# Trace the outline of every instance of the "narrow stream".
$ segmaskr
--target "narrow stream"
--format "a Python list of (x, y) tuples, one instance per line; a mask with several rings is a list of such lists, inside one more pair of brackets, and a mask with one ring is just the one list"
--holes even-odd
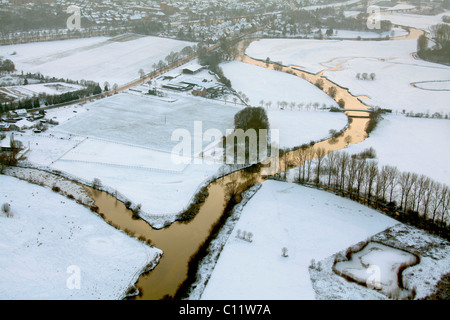
[[(95, 203), (107, 221), (122, 230), (129, 230), (137, 237), (141, 236), (150, 241), (152, 245), (162, 250), (164, 254), (154, 270), (141, 276), (135, 286), (141, 291), (141, 295), (136, 299), (156, 300), (174, 296), (183, 282), (187, 279), (188, 265), (191, 257), (196, 254), (200, 247), (209, 237), (213, 226), (218, 222), (223, 213), (228, 200), (226, 189), (230, 183), (239, 185), (240, 191), (256, 182), (260, 182), (265, 179), (258, 174), (248, 174), (241, 170), (211, 183), (208, 187), (209, 195), (197, 215), (188, 223), (176, 222), (166, 228), (159, 230), (154, 229), (146, 222), (141, 219), (136, 220), (132, 218), (131, 210), (126, 209), (124, 204), (112, 196), (100, 191), (89, 190)], [(341, 136), (336, 139), (329, 139), (315, 144), (314, 148), (322, 147), (327, 153), (346, 148), (350, 144), (354, 144), (364, 141), (367, 137), (365, 130), (369, 120), (368, 113), (347, 111), (347, 115), (351, 120), (348, 127)], [(324, 82), (325, 93), (331, 85), (337, 88), (337, 94), (334, 100), (344, 99), (346, 109), (368, 110), (368, 106), (361, 101), (361, 97), (356, 97), (350, 94), (348, 90), (341, 87), (323, 77), (323, 72), (316, 74), (310, 74), (295, 66), (283, 67), (284, 72), (288, 71), (314, 84), (320, 77)], [(245, 50), (252, 40), (242, 40), (238, 45), (239, 52), (241, 52), (240, 61), (267, 68), (272, 69), (274, 65), (253, 59), (245, 55)], [(301, 166), (297, 159), (295, 150), (286, 154), (284, 159), (295, 166)], [(421, 32), (415, 32), (404, 38), (409, 38), (419, 36)], [(282, 159), (280, 159), (279, 171), (284, 167)]]

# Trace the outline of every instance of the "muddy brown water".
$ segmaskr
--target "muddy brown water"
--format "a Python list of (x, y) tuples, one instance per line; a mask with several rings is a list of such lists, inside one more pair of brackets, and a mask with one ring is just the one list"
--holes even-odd
[[(142, 292), (136, 299), (157, 300), (176, 295), (180, 286), (187, 278), (189, 261), (193, 255), (197, 253), (202, 244), (209, 238), (213, 227), (219, 220), (223, 214), (228, 200), (227, 195), (227, 185), (236, 184), (243, 189), (255, 182), (262, 182), (265, 178), (257, 174), (248, 174), (241, 170), (213, 182), (208, 187), (208, 196), (196, 216), (188, 222), (175, 222), (166, 228), (158, 230), (152, 228), (148, 223), (141, 219), (134, 219), (130, 210), (127, 209), (123, 203), (107, 193), (94, 190), (89, 191), (105, 220), (121, 230), (127, 230), (136, 236), (150, 241), (152, 245), (164, 252), (157, 266), (151, 271), (140, 276), (135, 286)], [(334, 139), (329, 139), (316, 143), (312, 148), (323, 148), (328, 153), (346, 148), (350, 144), (354, 144), (364, 141), (367, 137), (365, 130), (369, 120), (368, 113), (347, 111), (346, 115), (352, 120), (342, 135)], [(346, 109), (366, 110), (370, 108), (362, 102), (360, 97), (355, 97), (347, 90), (323, 77), (324, 72), (313, 74), (306, 72), (295, 66), (288, 66), (282, 68), (282, 72), (288, 72), (304, 79), (314, 84), (319, 78), (324, 81), (324, 91), (327, 92), (329, 87), (334, 86), (337, 90), (335, 100), (344, 99)], [(238, 59), (243, 62), (274, 70), (274, 65), (253, 59), (244, 54), (246, 47), (254, 40), (242, 40), (237, 46), (241, 54)], [(283, 170), (284, 166), (283, 161), (287, 161), (294, 166), (300, 166), (296, 156), (297, 150), (288, 153), (280, 160), (279, 171)], [(413, 37), (418, 37), (421, 33), (414, 30), (406, 37), (398, 39), (409, 39)]]
[(250, 181), (259, 182), (263, 180), (255, 174), (249, 174), (238, 171), (215, 181), (208, 186), (208, 197), (195, 217), (188, 222), (175, 222), (168, 227), (158, 230), (151, 227), (148, 223), (141, 219), (134, 219), (130, 210), (126, 208), (124, 204), (105, 192), (87, 188), (96, 205), (106, 221), (117, 228), (130, 232), (135, 236), (151, 242), (151, 245), (162, 250), (163, 255), (155, 269), (150, 272), (141, 275), (136, 285), (142, 295), (136, 299), (156, 300), (174, 296), (183, 282), (187, 279), (188, 264), (192, 256), (198, 252), (200, 246), (209, 238), (213, 226), (218, 222), (224, 212), (225, 207), (228, 200), (227, 185), (233, 184), (238, 189)]

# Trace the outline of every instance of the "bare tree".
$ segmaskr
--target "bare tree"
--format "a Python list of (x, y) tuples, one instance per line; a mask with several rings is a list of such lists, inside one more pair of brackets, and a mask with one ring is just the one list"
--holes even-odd
[(367, 160), (365, 159), (358, 161), (356, 176), (356, 188), (357, 196), (359, 197), (361, 194), (361, 188), (363, 185), (367, 175), (366, 167), (367, 165)]
[(349, 162), (350, 158), (349, 154), (345, 152), (340, 152), (337, 158), (337, 166), (338, 170), (337, 179), (337, 187), (342, 190), (345, 188), (345, 184), (346, 172)]
[(448, 218), (449, 214), (450, 202), (450, 195), (448, 186), (444, 185), (444, 186), (441, 192), (441, 196), (442, 202), (440, 216), (441, 214), (440, 226), (443, 227), (446, 225)]
[(314, 148), (311, 147), (311, 148), (306, 149), (306, 166), (307, 174), (306, 181), (309, 182), (310, 180), (311, 175), (311, 171), (313, 163), (315, 152)]
[(421, 192), (423, 189), (423, 184), (425, 183), (426, 177), (423, 175), (419, 175), (413, 185), (411, 190), (410, 209), (415, 213), (418, 209), (419, 210), (421, 199), (422, 197)]
[(324, 157), (326, 154), (326, 152), (324, 148), (318, 147), (320, 148), (315, 149), (315, 155), (317, 160), (316, 163), (316, 178), (315, 182), (316, 184), (320, 184), (320, 179), (322, 162)]
[(366, 175), (366, 196), (368, 203), (370, 203), (370, 199), (372, 195), (372, 191), (374, 182), (375, 182), (378, 175), (378, 163), (375, 161), (369, 161), (366, 167), (367, 172)]
[(376, 179), (376, 186), (375, 195), (377, 199), (382, 199), (380, 200), (384, 202), (387, 188), (387, 175), (386, 166), (383, 166), (379, 172)]
[(417, 174), (409, 172), (404, 172), (400, 174), (399, 183), (400, 188), (401, 192), (401, 198), (400, 205), (405, 213), (406, 211), (407, 213), (408, 205), (408, 199), (413, 185), (417, 179)]
[(307, 153), (306, 148), (299, 148), (295, 153), (294, 158), (296, 162), (298, 169), (298, 180), (299, 182), (303, 182), (305, 178), (305, 164)]
[(386, 166), (387, 181), (387, 185), (389, 190), (389, 202), (392, 202), (394, 198), (394, 195), (397, 184), (399, 177), (399, 170), (395, 167), (390, 166)]
[(101, 187), (102, 185), (101, 180), (98, 178), (94, 178), (92, 184), (92, 185), (94, 189), (97, 188)]
[(439, 216), (439, 210), (443, 204), (443, 203), (446, 199), (445, 195), (444, 197), (445, 192), (448, 192), (448, 187), (441, 183), (436, 183), (431, 191), (432, 191), (432, 194), (433, 200), (431, 204), (431, 208), (432, 212), (431, 213), (432, 221), (434, 224), (436, 220)]
[(139, 73), (141, 79), (143, 79), (145, 77), (145, 73), (143, 69), (141, 69), (143, 68), (139, 69), (138, 73)]
[(337, 91), (336, 87), (332, 86), (328, 89), (328, 95), (332, 98), (334, 99), (336, 97)]
[(336, 152), (329, 152), (325, 158), (325, 161), (326, 171), (328, 179), (327, 185), (330, 186), (331, 186), (331, 179), (334, 174), (335, 174), (336, 170)]
[(354, 188), (356, 180), (356, 176), (358, 167), (358, 159), (355, 157), (350, 157), (347, 169), (347, 191), (352, 192)]
[(10, 208), (10, 204), (6, 203), (5, 202), (2, 206), (2, 212), (6, 214), (8, 218), (9, 217), (10, 217), (11, 210)]
[(437, 188), (437, 184), (432, 180), (431, 179), (428, 185), (425, 190), (423, 198), (423, 215), (422, 213), (423, 218), (427, 219), (428, 217), (428, 212), (431, 207), (431, 204), (433, 199), (434, 189)]

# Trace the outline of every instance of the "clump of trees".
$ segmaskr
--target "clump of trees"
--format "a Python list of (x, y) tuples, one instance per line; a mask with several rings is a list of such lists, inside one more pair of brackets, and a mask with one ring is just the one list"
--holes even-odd
[(358, 73), (356, 74), (356, 78), (359, 80), (373, 80), (371, 81), (375, 80), (376, 76), (376, 74), (375, 73), (371, 73), (369, 74), (365, 72), (363, 73)]
[(315, 82), (315, 86), (322, 90), (323, 90), (324, 86), (324, 82), (323, 79), (319, 79)]
[(304, 146), (298, 150), (295, 157), (299, 164), (296, 181), (302, 184), (313, 184), (333, 191), (341, 195), (381, 210), (395, 218), (432, 232), (439, 234), (444, 237), (450, 238), (450, 218), (449, 214), (450, 204), (450, 197), (449, 186), (433, 180), (426, 176), (411, 172), (402, 172), (394, 166), (385, 165), (380, 168), (377, 161), (372, 159), (376, 155), (375, 150), (368, 149), (358, 155), (352, 155), (344, 151), (331, 152), (327, 154), (320, 148)]
[(234, 119), (235, 129), (242, 129), (245, 131), (250, 129), (254, 129), (257, 131), (260, 129), (269, 129), (270, 128), (268, 117), (264, 108), (260, 107), (246, 107), (235, 115)]
[(375, 108), (370, 114), (370, 119), (367, 125), (366, 130), (367, 134), (370, 134), (377, 126), (379, 122), (382, 118), (381, 116), (382, 110), (379, 108)]
[(201, 46), (198, 51), (199, 56), (198, 59), (200, 64), (204, 66), (208, 66), (208, 68), (218, 76), (220, 82), (224, 84), (226, 87), (231, 88), (231, 81), (225, 76), (223, 71), (219, 64), (224, 61), (228, 59), (232, 53), (232, 49), (223, 49), (228, 48), (232, 45), (229, 45), (226, 40), (221, 40), (221, 45), (220, 49), (212, 51), (208, 51), (206, 47)]
[(450, 64), (450, 25), (444, 23), (431, 26), (430, 29), (432, 39), (435, 44), (434, 47), (429, 48), (429, 43), (428, 38), (424, 35), (420, 36), (417, 43), (417, 53), (420, 58), (430, 61), (440, 63), (446, 64)]
[(4, 169), (9, 166), (13, 166), (17, 164), (18, 160), (17, 161), (17, 156), (20, 151), (22, 147), (22, 142), (14, 139), (14, 135), (10, 135), (10, 149), (11, 150), (7, 151), (0, 152), (0, 173), (3, 173)]
[[(268, 131), (270, 127), (269, 120), (266, 112), (263, 107), (246, 107), (235, 115), (234, 119), (235, 131), (231, 134), (234, 136), (224, 137), (224, 152), (228, 155), (231, 150), (234, 157), (234, 162), (238, 161), (243, 163), (247, 163), (251, 162), (250, 159), (260, 161), (260, 153), (265, 151), (260, 150), (263, 143), (266, 147), (270, 140)], [(261, 136), (260, 130), (266, 130), (267, 136)], [(240, 158), (245, 156), (245, 160)], [(238, 152), (239, 150), (244, 153)], [(257, 154), (253, 154), (254, 151)]]
[(14, 63), (9, 59), (5, 59), (4, 61), (1, 57), (0, 59), (0, 74), (5, 72), (10, 73), (16, 71)]

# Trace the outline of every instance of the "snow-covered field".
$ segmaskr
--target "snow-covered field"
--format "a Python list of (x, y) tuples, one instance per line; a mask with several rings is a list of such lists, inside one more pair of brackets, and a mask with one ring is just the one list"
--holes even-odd
[(297, 76), (260, 67), (237, 61), (222, 63), (221, 66), (226, 77), (229, 78), (233, 87), (237, 92), (242, 91), (249, 99), (249, 103), (255, 106), (261, 106), (260, 102), (264, 100), (264, 104), (271, 102), (271, 108), (277, 108), (277, 102), (285, 101), (289, 103), (293, 102), (297, 103), (312, 104), (317, 102), (321, 107), (324, 103), (328, 107), (332, 106), (337, 107), (337, 103), (330, 97), (317, 87), (305, 80)]
[(46, 76), (76, 80), (90, 80), (99, 82), (102, 87), (104, 82), (108, 81), (111, 86), (115, 83), (122, 85), (139, 78), (139, 72), (141, 68), (147, 73), (153, 71), (153, 64), (163, 60), (172, 51), (176, 52), (193, 43), (188, 42), (156, 37), (127, 34), (114, 37), (97, 37), (78, 39), (21, 44), (4, 46), (0, 47), (0, 55), (13, 61), (18, 71), (35, 73), (39, 72)]
[(0, 298), (5, 299), (35, 299), (44, 300), (91, 299), (122, 299), (128, 288), (133, 285), (144, 268), (152, 261), (156, 262), (162, 252), (126, 235), (105, 223), (103, 219), (84, 207), (48, 189), (25, 182), (8, 176), (0, 175), (0, 198), (11, 207), (12, 216), (8, 217), (2, 212), (0, 216), (0, 245), (2, 253), (0, 257)]
[[(169, 152), (177, 145), (179, 141), (171, 141), (173, 131), (177, 129), (184, 129), (189, 131), (194, 138), (194, 121), (202, 121), (202, 127), (203, 131), (213, 128), (218, 129), (225, 134), (226, 129), (233, 129), (234, 114), (241, 110), (241, 106), (236, 106), (202, 98), (195, 97), (184, 94), (173, 94), (168, 96), (174, 100), (166, 100), (153, 96), (127, 93), (123, 93), (85, 105), (89, 110), (70, 120), (59, 125), (56, 129), (61, 132), (118, 142)], [(204, 145), (209, 144), (205, 140)]]
[[(298, 40), (264, 39), (252, 43), (245, 53), (254, 58), (265, 59), (269, 56), (272, 61), (280, 61), (284, 64), (290, 64), (299, 66), (309, 72), (316, 73), (324, 71), (324, 76), (344, 87), (348, 88), (353, 95), (371, 98), (364, 101), (368, 105), (391, 109), (395, 111), (434, 112), (446, 113), (450, 112), (450, 91), (430, 91), (415, 87), (415, 82), (448, 80), (450, 67), (415, 59), (410, 55), (417, 50), (417, 40), (369, 41), (335, 40)], [(358, 73), (376, 74), (375, 80), (358, 80), (356, 77)]]
[(44, 93), (48, 95), (60, 95), (64, 93), (81, 90), (85, 87), (79, 85), (59, 82), (55, 83), (29, 84), (28, 85), (16, 86), (4, 87), (0, 88), (0, 96), (4, 96), (5, 99), (9, 100), (24, 99), (33, 97), (37, 96), (41, 93)]
[[(94, 178), (99, 178), (104, 186), (117, 192), (135, 204), (141, 204), (143, 218), (149, 220), (155, 217), (166, 216), (172, 221), (177, 214), (185, 209), (198, 189), (209, 179), (218, 173), (222, 163), (180, 164), (173, 161), (172, 152), (181, 140), (172, 141), (172, 135), (175, 130), (183, 130), (191, 135), (192, 142), (209, 129), (217, 129), (225, 136), (226, 130), (234, 127), (234, 115), (244, 106), (232, 102), (218, 101), (193, 96), (187, 93), (177, 93), (165, 90), (166, 97), (158, 97), (141, 94), (148, 91), (148, 87), (143, 86), (131, 91), (80, 106), (67, 107), (48, 111), (46, 117), (58, 121), (59, 125), (50, 127), (45, 133), (37, 134), (28, 132), (16, 134), (16, 139), (22, 141), (24, 145), (31, 148), (26, 156), (28, 161), (36, 165), (45, 166), (62, 171), (82, 181), (92, 182)], [(271, 128), (280, 130), (280, 146), (294, 147), (315, 140), (319, 140), (328, 136), (330, 128), (341, 129), (348, 123), (345, 115), (321, 111), (278, 110), (275, 106), (268, 111)], [(299, 86), (305, 94), (309, 94), (310, 100), (301, 95), (296, 96), (296, 102), (302, 101), (305, 105), (318, 101), (331, 104), (335, 102), (315, 87), (300, 78), (268, 70), (271, 74), (289, 77), (283, 81), (293, 80), (298, 86), (292, 86), (292, 92), (297, 92)], [(194, 127), (196, 121), (201, 121), (201, 131), (197, 132)], [(212, 141), (204, 140), (202, 144), (205, 148)], [(278, 78), (268, 84), (276, 85)], [(192, 156), (196, 155), (192, 147)], [(283, 98), (291, 98), (285, 94)]]
[(396, 166), (401, 171), (408, 171), (426, 175), (436, 181), (450, 185), (450, 169), (448, 162), (450, 155), (449, 140), (450, 142), (450, 121), (445, 119), (433, 119), (411, 118), (400, 115), (383, 115), (383, 120), (379, 122), (378, 126), (371, 134), (369, 138), (359, 144), (349, 146), (348, 151), (353, 154), (359, 153), (370, 147), (375, 148), (379, 166), (386, 165)]
[[(396, 225), (396, 221), (357, 203), (320, 191), (293, 184), (273, 181), (266, 181), (244, 208), (239, 219), (224, 248), (200, 299), (316, 299), (308, 270), (312, 259), (319, 261), (331, 255), (390, 227)], [(238, 232), (252, 232), (252, 242), (248, 242), (237, 237)], [(282, 256), (282, 247), (287, 247), (287, 257)]]
[[(275, 71), (237, 61), (221, 64), (225, 76), (229, 78), (235, 90), (243, 92), (249, 99), (249, 103), (254, 106), (264, 106), (267, 111), (271, 129), (278, 129), (280, 133), (280, 147), (295, 147), (314, 140), (320, 140), (329, 136), (329, 130), (333, 129), (338, 131), (347, 125), (347, 117), (341, 113), (333, 113), (325, 111), (304, 111), (308, 109), (312, 110), (316, 102), (321, 109), (325, 104), (326, 108), (337, 107), (337, 103), (320, 89), (305, 80), (290, 74)], [(280, 110), (277, 103), (285, 101), (290, 104), (284, 110)], [(295, 103), (295, 107), (291, 108), (290, 103)], [(300, 104), (303, 111), (299, 111)], [(271, 102), (270, 108), (266, 105)]]
[[(333, 263), (337, 258), (340, 262), (348, 248), (360, 247), (367, 241), (374, 241), (419, 255), (420, 263), (403, 271), (403, 284), (409, 289), (416, 289), (416, 299), (423, 298), (432, 293), (441, 276), (449, 272), (450, 247), (447, 241), (412, 227), (400, 223), (370, 208), (332, 194), (294, 184), (269, 180), (263, 183), (260, 189), (255, 188), (248, 194), (252, 197), (235, 211), (223, 230), (210, 248), (210, 255), (203, 260), (199, 268), (199, 280), (192, 289), (189, 299), (226, 299), (301, 300), (305, 299), (370, 300), (387, 299), (387, 296), (373, 289), (348, 281), (333, 271)], [(389, 279), (391, 262), (398, 257), (397, 252), (393, 250), (384, 255), (371, 256), (370, 263), (380, 269), (372, 269), (369, 275), (373, 275), (376, 270), (382, 281)], [(243, 232), (252, 233), (251, 242), (241, 239)], [(219, 256), (217, 263), (212, 256)], [(282, 248), (286, 248), (285, 257)]]
[[(82, 181), (92, 182), (94, 178), (99, 178), (104, 186), (116, 191), (136, 204), (141, 204), (143, 212), (149, 214), (143, 218), (155, 215), (170, 215), (170, 219), (187, 207), (199, 187), (207, 180), (218, 172), (221, 163), (185, 164), (178, 164), (172, 160), (172, 150), (180, 141), (171, 141), (172, 133), (177, 129), (183, 129), (191, 134), (194, 142), (194, 135), (203, 134), (208, 128), (220, 129), (225, 135), (226, 129), (233, 128), (233, 119), (240, 106), (224, 105), (224, 103), (178, 94), (174, 100), (124, 93), (79, 107), (49, 110), (47, 116), (61, 121), (59, 125), (51, 128), (43, 134), (24, 133), (16, 135), (16, 139), (21, 141), (31, 149), (27, 156), (28, 161), (36, 165), (45, 166), (62, 171)], [(202, 121), (202, 132), (194, 133), (194, 121)], [(208, 141), (202, 141), (204, 146), (209, 145)]]

